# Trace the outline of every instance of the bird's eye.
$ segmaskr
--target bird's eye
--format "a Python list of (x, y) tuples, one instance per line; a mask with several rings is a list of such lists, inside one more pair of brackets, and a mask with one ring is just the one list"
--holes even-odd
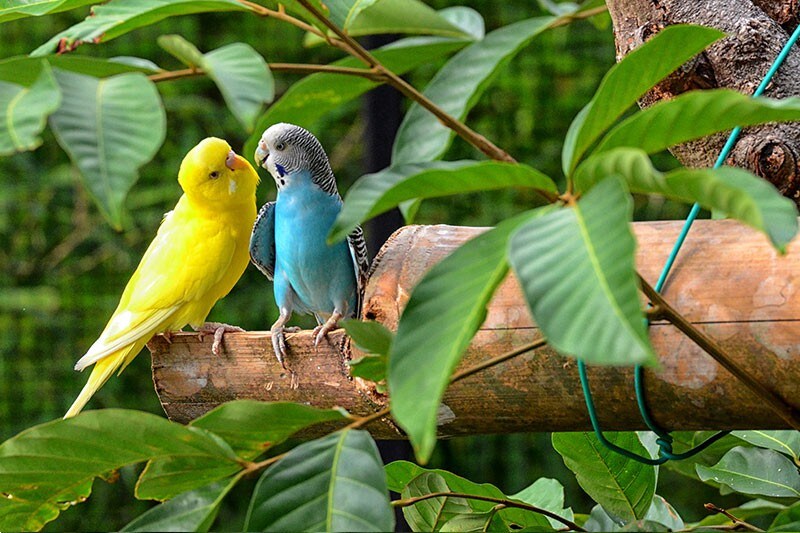
[(215, 171), (214, 171), (209, 174), (210, 179), (217, 179), (219, 176), (219, 172)]
[(282, 150), (281, 151), (285, 149), (285, 143), (281, 141), (280, 141), (275, 144), (275, 148), (278, 150)]

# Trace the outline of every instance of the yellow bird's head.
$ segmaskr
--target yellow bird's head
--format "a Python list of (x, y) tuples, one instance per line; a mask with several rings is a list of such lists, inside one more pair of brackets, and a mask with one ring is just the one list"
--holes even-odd
[(253, 202), (256, 187), (259, 182), (259, 176), (247, 160), (235, 153), (227, 142), (219, 138), (209, 137), (197, 144), (184, 158), (180, 167), (178, 180), (183, 190), (192, 201), (205, 203), (212, 207), (218, 207)]

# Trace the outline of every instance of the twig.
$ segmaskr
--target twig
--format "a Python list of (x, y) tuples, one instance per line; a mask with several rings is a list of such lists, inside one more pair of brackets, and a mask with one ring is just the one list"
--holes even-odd
[(712, 503), (706, 503), (704, 506), (707, 510), (718, 513), (722, 514), (726, 517), (732, 521), (735, 526), (741, 526), (751, 531), (758, 532), (762, 532), (765, 531), (736, 517), (730, 513), (726, 510), (718, 507)]
[[(326, 73), (348, 75), (361, 77), (378, 82), (382, 82), (386, 79), (381, 75), (370, 70), (361, 68), (343, 67), (332, 65), (298, 64), (292, 63), (268, 63), (269, 68), (274, 71), (280, 71), (300, 73)], [(151, 81), (156, 82), (168, 81), (190, 77), (205, 75), (204, 69), (199, 68), (188, 68), (186, 69), (161, 72), (147, 76)]]
[(241, 475), (248, 475), (263, 469), (277, 462), (285, 457), (289, 452), (284, 452), (284, 453), (271, 457), (262, 461), (256, 462), (244, 462), (243, 464), (244, 468)]
[(507, 507), (516, 508), (533, 512), (546, 516), (560, 522), (572, 530), (581, 532), (587, 531), (575, 523), (548, 510), (528, 504), (507, 499), (453, 492), (437, 492), (410, 498), (396, 500), (391, 502), (393, 507), (407, 507), (431, 498), (448, 497), (478, 500), (505, 505)]
[(670, 322), (711, 356), (759, 397), (765, 400), (772, 409), (794, 429), (800, 429), (800, 416), (794, 407), (773, 391), (768, 388), (740, 366), (711, 338), (697, 328), (665, 301), (661, 295), (652, 288), (644, 278), (639, 275), (640, 283), (643, 291), (655, 306), (661, 310), (661, 316)]
[(418, 103), (437, 117), (442, 123), (492, 159), (509, 162), (517, 162), (514, 158), (487, 139), (444, 111), (407, 82), (383, 65), (368, 51), (355, 40), (331, 21), (307, 0), (298, 0), (298, 2), (316, 18), (337, 35), (340, 41), (331, 41), (331, 44), (340, 48), (361, 60), (375, 72), (385, 77), (387, 82), (409, 98)]
[(481, 371), (496, 365), (529, 351), (537, 349), (546, 345), (546, 339), (541, 338), (528, 344), (505, 353), (499, 355), (477, 364), (453, 375), (450, 381), (451, 384), (470, 376)]
[(310, 32), (322, 38), (327, 40), (327, 36), (317, 28), (286, 13), (281, 5), (278, 10), (273, 10), (247, 0), (238, 0), (240, 4), (248, 7), (251, 11), (260, 16), (272, 18), (287, 22), (305, 31)]

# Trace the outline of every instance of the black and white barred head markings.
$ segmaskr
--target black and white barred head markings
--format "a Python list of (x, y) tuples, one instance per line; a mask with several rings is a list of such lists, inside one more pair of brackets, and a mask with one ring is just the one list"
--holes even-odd
[(286, 186), (294, 173), (305, 170), (309, 171), (313, 182), (324, 191), (332, 195), (338, 195), (334, 174), (330, 166), (328, 158), (321, 144), (314, 135), (302, 127), (286, 123), (278, 123), (268, 128), (262, 135), (257, 154), (263, 154), (264, 160), (259, 162), (273, 177), (279, 190)]

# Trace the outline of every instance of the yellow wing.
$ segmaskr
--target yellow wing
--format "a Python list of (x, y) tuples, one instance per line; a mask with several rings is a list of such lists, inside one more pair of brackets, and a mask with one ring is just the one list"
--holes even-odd
[(178, 329), (190, 322), (203, 321), (209, 309), (230, 287), (221, 290), (216, 286), (226, 277), (237, 246), (236, 240), (229, 226), (220, 220), (196, 217), (180, 203), (175, 210), (166, 216), (155, 238), (150, 245), (124, 291), (118, 306), (99, 338), (74, 367), (80, 370), (137, 341), (147, 341), (153, 334), (168, 329)]

